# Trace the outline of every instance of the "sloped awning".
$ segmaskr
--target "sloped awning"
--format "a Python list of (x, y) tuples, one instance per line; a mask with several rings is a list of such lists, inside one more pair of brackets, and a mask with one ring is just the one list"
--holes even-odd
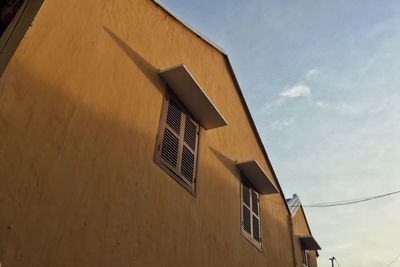
[(256, 160), (250, 160), (248, 161), (236, 162), (235, 164), (246, 177), (253, 185), (260, 194), (270, 194), (279, 193), (279, 191), (266, 174), (262, 168), (261, 168)]
[(300, 241), (303, 249), (310, 250), (321, 250), (321, 248), (314, 238), (314, 237), (310, 235), (308, 236), (299, 236)]
[(224, 118), (217, 109), (184, 65), (182, 64), (163, 70), (159, 72), (160, 76), (164, 79), (174, 93), (192, 114), (199, 123), (207, 130), (227, 125), (227, 123)]

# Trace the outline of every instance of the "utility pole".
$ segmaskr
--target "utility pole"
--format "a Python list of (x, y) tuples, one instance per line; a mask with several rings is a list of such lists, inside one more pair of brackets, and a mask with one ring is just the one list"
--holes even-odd
[(330, 262), (331, 260), (332, 267), (334, 267), (334, 263), (335, 257), (329, 258)]

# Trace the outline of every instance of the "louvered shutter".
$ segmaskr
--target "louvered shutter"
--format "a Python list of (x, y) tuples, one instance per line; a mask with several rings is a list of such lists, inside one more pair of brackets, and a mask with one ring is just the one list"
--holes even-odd
[(176, 172), (178, 166), (179, 152), (179, 148), (182, 119), (183, 114), (181, 108), (172, 100), (168, 103), (165, 121), (162, 131), (163, 136), (161, 146), (161, 158), (168, 167)]
[(261, 231), (260, 227), (261, 223), (260, 220), (259, 201), (259, 197), (258, 193), (253, 190), (249, 184), (244, 180), (241, 187), (241, 194), (242, 226), (243, 231), (246, 237), (259, 247), (261, 247)]
[(242, 226), (244, 231), (251, 235), (251, 214), (250, 209), (251, 211), (250, 205), (251, 207), (250, 200), (250, 190), (247, 186), (243, 184), (242, 187)]
[(307, 262), (307, 266), (310, 267), (311, 265), (311, 259), (309, 251), (306, 251)]
[(160, 162), (170, 169), (177, 177), (189, 187), (192, 192), (194, 192), (196, 171), (197, 167), (197, 160), (199, 136), (199, 124), (194, 121), (188, 114), (173, 98), (169, 96), (165, 100), (161, 122), (160, 131), (161, 139), (158, 145), (158, 153)]
[(258, 194), (254, 191), (252, 189), (252, 213), (253, 211), (252, 218), (253, 234), (253, 238), (258, 242), (262, 241), (261, 240), (260, 233), (260, 229), (259, 210), (259, 199)]
[(182, 145), (181, 168), (181, 176), (185, 181), (185, 182), (191, 186), (194, 186), (195, 175), (196, 171), (198, 141), (199, 125), (189, 118), (189, 116), (185, 115), (185, 119), (184, 124), (185, 122)]
[(306, 252), (305, 250), (302, 250), (302, 255), (303, 265), (307, 265)]

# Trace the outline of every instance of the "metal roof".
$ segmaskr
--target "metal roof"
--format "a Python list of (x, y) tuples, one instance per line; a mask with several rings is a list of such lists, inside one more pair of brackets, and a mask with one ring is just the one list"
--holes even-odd
[(293, 194), (293, 197), (289, 199), (285, 200), (287, 201), (287, 204), (292, 215), (292, 216), (296, 213), (298, 209), (302, 204), (300, 200), (300, 199), (297, 194)]

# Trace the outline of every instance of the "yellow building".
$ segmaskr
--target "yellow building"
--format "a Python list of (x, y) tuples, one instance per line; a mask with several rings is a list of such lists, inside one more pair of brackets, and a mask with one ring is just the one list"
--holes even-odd
[(302, 266), (297, 255), (303, 250), (297, 244), (291, 213), (253, 121), (225, 52), (185, 24), (159, 3), (151, 0), (60, 0), (56, 1), (24, 0), (9, 1), (18, 5), (1, 37), (0, 72), (0, 261), (3, 267), (14, 266)]
[(293, 242), (296, 266), (301, 266), (301, 265), (309, 267), (317, 267), (317, 260), (318, 254), (317, 250), (321, 249), (319, 245), (316, 241), (312, 235), (309, 225), (307, 221), (303, 207), (299, 197), (295, 193), (291, 199), (287, 199), (287, 203), (291, 212), (293, 228)]

